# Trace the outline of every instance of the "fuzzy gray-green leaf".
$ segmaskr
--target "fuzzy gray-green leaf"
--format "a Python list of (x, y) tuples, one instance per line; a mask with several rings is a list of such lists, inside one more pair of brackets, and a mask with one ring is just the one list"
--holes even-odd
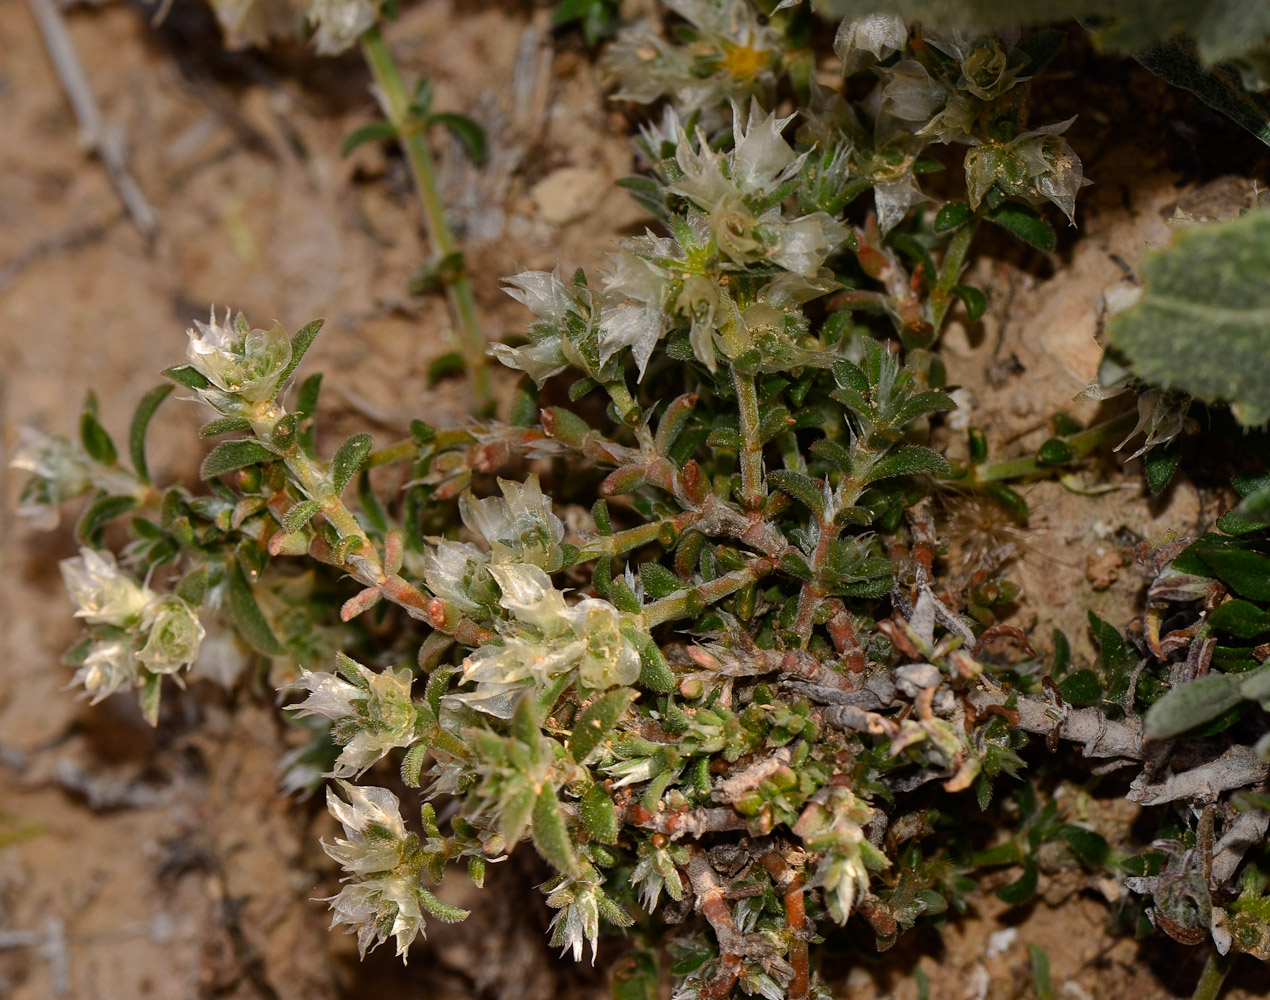
[(333, 457), (331, 463), (331, 472), (333, 484), (336, 495), (341, 494), (348, 482), (366, 460), (372, 448), (373, 440), (369, 433), (361, 433), (351, 437), (342, 444)]
[(550, 784), (545, 784), (539, 794), (533, 808), (533, 826), (532, 833), (534, 844), (546, 860), (561, 872), (572, 873), (576, 867), (576, 857), (570, 835), (554, 789)]
[(1239, 675), (1212, 674), (1174, 688), (1151, 707), (1144, 721), (1144, 732), (1147, 738), (1158, 740), (1169, 739), (1219, 716), (1241, 701), (1240, 687), (1246, 678)]
[(1107, 341), (1127, 355), (1136, 373), (1149, 382), (1178, 389), (1208, 403), (1229, 402), (1238, 420), (1249, 427), (1270, 421), (1270, 302), (1265, 293), (1270, 284), (1270, 212), (1258, 211), (1228, 222), (1190, 228), (1180, 233), (1172, 246), (1149, 255), (1142, 266), (1146, 290), (1140, 303), (1111, 320), (1106, 331)]
[(612, 732), (618, 722), (636, 696), (633, 690), (620, 688), (597, 698), (583, 711), (574, 724), (573, 734), (569, 744), (569, 750), (576, 763), (584, 763)]

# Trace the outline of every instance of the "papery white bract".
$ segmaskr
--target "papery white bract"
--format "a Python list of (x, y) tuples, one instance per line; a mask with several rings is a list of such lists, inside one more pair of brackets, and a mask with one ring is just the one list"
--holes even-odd
[(80, 556), (62, 560), (59, 565), (66, 587), (80, 608), (74, 614), (90, 623), (111, 625), (122, 628), (137, 624), (145, 612), (156, 599), (154, 592), (138, 584), (118, 566), (112, 553), (83, 547)]
[[(280, 325), (275, 323), (269, 330), (249, 329), (241, 314), (232, 323), (228, 309), (223, 321), (217, 321), (214, 309), (208, 323), (195, 322), (195, 328), (188, 330), (187, 356), (191, 365), (221, 392), (240, 399), (250, 406), (272, 398), (283, 373), (291, 361), (292, 353), (291, 341)], [(200, 393), (211, 404), (223, 409), (223, 400), (216, 394), (204, 390)]]
[(350, 680), (346, 680), (329, 673), (304, 670), (295, 685), (311, 692), (306, 700), (289, 708), (301, 716), (320, 715), (333, 720), (333, 735), (343, 748), (332, 773), (337, 779), (359, 775), (395, 747), (409, 747), (415, 738), (416, 711), (411, 700), (413, 674), (409, 669), (372, 671), (341, 653), (339, 670)]
[(91, 697), (91, 703), (96, 704), (120, 688), (134, 686), (140, 675), (141, 664), (136, 656), (131, 641), (124, 639), (95, 643), (74, 676), (74, 683), (80, 684)]
[(309, 0), (306, 16), (315, 26), (314, 43), (317, 51), (322, 54), (333, 55), (341, 53), (351, 47), (378, 19), (378, 5), (370, 0)]
[(180, 596), (168, 595), (159, 599), (148, 609), (146, 617), (150, 628), (147, 639), (137, 656), (153, 674), (171, 673), (194, 662), (198, 657), (205, 631), (196, 612)]
[(336, 782), (348, 800), (344, 801), (328, 787), (327, 808), (344, 826), (345, 838), (322, 844), (325, 851), (356, 879), (327, 900), (333, 912), (332, 927), (345, 924), (357, 933), (361, 956), (392, 936), (396, 941), (396, 953), (404, 958), (412, 941), (425, 930), (417, 876), (402, 871), (415, 845), (400, 816), (400, 802), (392, 792), (379, 787), (360, 787), (340, 780)]

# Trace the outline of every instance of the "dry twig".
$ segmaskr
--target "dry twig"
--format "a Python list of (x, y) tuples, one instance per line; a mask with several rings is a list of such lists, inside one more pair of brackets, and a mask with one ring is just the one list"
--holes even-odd
[(46, 50), (80, 127), (80, 142), (97, 155), (105, 167), (118, 194), (134, 223), (147, 239), (152, 239), (157, 230), (157, 214), (144, 196), (127, 168), (122, 132), (106, 127), (92, 93), (61, 14), (53, 0), (26, 0), (43, 38)]

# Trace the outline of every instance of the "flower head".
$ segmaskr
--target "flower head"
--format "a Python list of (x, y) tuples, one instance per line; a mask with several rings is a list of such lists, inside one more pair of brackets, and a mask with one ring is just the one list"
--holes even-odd
[(362, 34), (375, 24), (378, 18), (378, 5), (370, 0), (310, 0), (307, 11), (307, 17), (315, 26), (314, 44), (319, 53), (329, 55), (340, 54), (356, 43)]
[(91, 697), (91, 703), (96, 704), (120, 688), (134, 686), (140, 675), (141, 664), (136, 656), (131, 642), (125, 638), (95, 643), (74, 676), (74, 683), (80, 684)]
[(9, 467), (31, 474), (32, 478), (24, 486), (17, 513), (41, 530), (52, 530), (59, 521), (58, 504), (83, 494), (92, 487), (91, 460), (78, 445), (63, 437), (50, 436), (29, 427), (21, 427), (19, 434), (19, 443)]
[(147, 639), (137, 656), (152, 673), (171, 673), (197, 660), (205, 631), (196, 612), (179, 596), (169, 595), (156, 601), (147, 611), (149, 630)]
[(321, 715), (333, 721), (332, 732), (343, 748), (332, 773), (337, 779), (359, 775), (393, 748), (409, 746), (414, 741), (417, 713), (411, 699), (413, 673), (408, 669), (394, 670), (390, 668), (378, 673), (368, 669), (345, 655), (339, 654), (339, 671), (347, 680), (330, 673), (304, 670), (295, 685), (311, 692), (306, 700), (290, 707), (299, 717)]
[(600, 917), (619, 927), (628, 926), (634, 921), (606, 895), (600, 886), (600, 881), (592, 868), (592, 879), (563, 876), (553, 879), (541, 887), (548, 892), (547, 904), (559, 910), (550, 924), (552, 946), (562, 948), (564, 952), (572, 951), (575, 963), (581, 960), (586, 943), (591, 945), (593, 965), (597, 952)]
[(323, 841), (323, 849), (355, 879), (328, 900), (333, 911), (332, 928), (343, 923), (356, 931), (361, 956), (390, 937), (396, 938), (397, 954), (404, 957), (414, 938), (424, 932), (424, 919), (420, 904), (423, 888), (407, 870), (418, 843), (413, 834), (408, 834), (400, 815), (400, 802), (392, 792), (379, 787), (361, 787), (341, 781), (337, 782), (347, 801), (328, 788), (327, 799), (328, 809), (343, 826), (346, 837), (329, 844)]
[(137, 624), (156, 598), (154, 592), (138, 584), (119, 568), (112, 553), (104, 551), (100, 552), (84, 547), (80, 556), (62, 560), (60, 566), (65, 585), (80, 609), (74, 614), (90, 623), (111, 625), (122, 628)]
[(292, 356), (291, 340), (281, 326), (275, 323), (270, 330), (250, 329), (241, 313), (231, 325), (228, 309), (224, 321), (218, 322), (213, 311), (207, 325), (195, 320), (195, 328), (188, 330), (187, 356), (191, 365), (211, 383), (219, 393), (202, 390), (201, 395), (210, 403), (223, 411), (233, 401), (224, 399), (223, 393), (252, 405), (272, 398)]
[(522, 483), (501, 479), (497, 480), (504, 497), (492, 497), (478, 500), (469, 491), (460, 496), (460, 513), (465, 525), (482, 536), (491, 545), (491, 558), (494, 563), (528, 563), (552, 572), (560, 568), (564, 555), (560, 547), (564, 534), (563, 524), (552, 510), (550, 501), (542, 492), (537, 475), (531, 475)]

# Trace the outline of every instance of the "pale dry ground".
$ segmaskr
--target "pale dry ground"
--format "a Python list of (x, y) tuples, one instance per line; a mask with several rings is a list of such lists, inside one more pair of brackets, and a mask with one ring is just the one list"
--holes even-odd
[[(85, 157), (24, 3), (0, 0), (0, 418), (6, 455), (21, 424), (69, 433), (85, 390), (97, 389), (106, 426), (122, 434), (134, 401), (183, 350), (183, 329), (213, 303), (244, 310), (258, 326), (276, 318), (291, 330), (319, 315), (328, 319), (309, 368), (327, 370), (328, 426), (368, 428), (387, 440), (415, 414), (440, 423), (459, 421), (466, 402), (458, 384), (428, 390), (426, 364), (449, 347), (444, 306), (408, 298), (404, 288), (425, 249), (412, 224), (415, 209), (400, 162), (371, 147), (341, 161), (339, 138), (374, 114), (356, 59), (327, 72), (321, 98), (278, 69), (235, 87), (186, 76), (133, 9), (116, 3), (69, 13), (70, 31), (107, 120), (126, 131), (135, 178), (160, 214), (159, 238), (150, 247), (124, 216), (102, 168)], [(77, 633), (55, 564), (76, 550), (68, 527), (36, 535), (10, 516), (18, 482), (6, 472), (0, 522), (0, 603), (5, 616), (0, 664), (0, 933), (62, 925), (72, 998), (309, 998), (604, 995), (602, 974), (555, 963), (541, 936), (547, 920), (537, 902), (498, 906), (497, 890), (462, 897), (477, 912), (465, 926), (436, 928), (405, 971), (385, 953), (358, 967), (350, 939), (326, 934), (324, 908), (310, 899), (334, 891), (333, 869), (315, 844), (332, 826), (321, 812), (277, 798), (275, 763), (287, 740), (264, 691), (242, 692), (230, 702), (206, 689), (182, 700), (186, 717), (153, 734), (123, 696), (90, 709), (63, 690), (71, 674), (56, 661)], [(525, 317), (497, 291), (496, 277), (527, 267), (596, 267), (612, 233), (639, 225), (640, 213), (609, 183), (632, 168), (622, 119), (605, 107), (594, 70), (574, 51), (552, 56), (541, 31), (548, 11), (435, 0), (411, 8), (388, 35), (410, 69), (430, 73), (440, 108), (477, 109), (493, 126), (494, 164), (478, 174), (449, 158), (450, 193), (468, 236), (479, 301), (492, 330), (515, 329)], [(972, 417), (1004, 452), (1039, 440), (1017, 436), (1061, 406), (1088, 417), (1093, 407), (1070, 402), (1092, 371), (1101, 296), (1122, 278), (1112, 253), (1134, 268), (1146, 245), (1164, 239), (1161, 210), (1180, 195), (1175, 176), (1136, 164), (1103, 164), (1134, 181), (1129, 207), (1095, 188), (1083, 210), (1087, 229), (1048, 279), (1030, 263), (984, 262), (974, 275), (990, 292), (990, 322), (951, 332), (947, 352), (952, 378), (970, 389)], [(879, 968), (854, 972), (842, 995), (914, 1000), (913, 962), (929, 974), (935, 1000), (1029, 996), (1028, 941), (1047, 948), (1062, 997), (1161, 998), (1194, 973), (1178, 949), (1147, 952), (1102, 934), (1108, 911), (1093, 887), (1071, 878), (1052, 881), (1041, 904), (1003, 919), (993, 900), (953, 927), (941, 949), (928, 934)], [(1122, 526), (1147, 537), (1169, 526), (1188, 531), (1213, 513), (1216, 501), (1182, 483), (1167, 504), (1145, 504), (1136, 487), (1085, 499), (1045, 484), (1028, 494), (1043, 530), (1017, 572), (1029, 592), (1019, 615), (1046, 645), (1051, 624), (1062, 624), (1085, 652), (1084, 609), (1127, 622), (1142, 584), (1129, 563), (1097, 594), (1085, 586), (1086, 557), (1123, 549)], [(0, 998), (44, 1000), (55, 995), (55, 963), (33, 946), (0, 952)], [(193, 473), (195, 406), (170, 401), (152, 445), (161, 481)], [(1130, 481), (1111, 463), (1090, 474), (1093, 485)], [(533, 868), (493, 878), (529, 885)], [(997, 377), (1012, 353), (1027, 371)]]

